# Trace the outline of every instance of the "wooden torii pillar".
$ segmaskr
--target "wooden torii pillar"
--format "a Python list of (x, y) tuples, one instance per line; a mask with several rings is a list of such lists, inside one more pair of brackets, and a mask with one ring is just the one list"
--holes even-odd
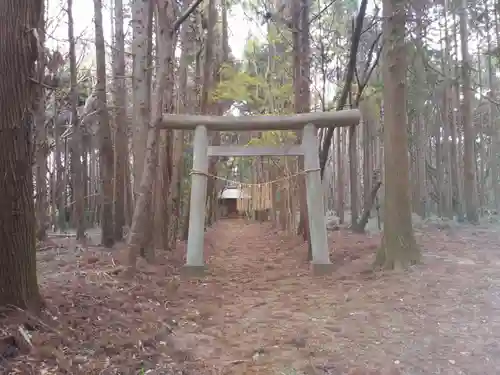
[[(243, 116), (239, 117), (229, 116), (171, 115), (164, 115), (160, 128), (165, 129), (195, 130), (194, 138), (192, 180), (191, 186), (189, 226), (185, 272), (190, 275), (202, 275), (205, 269), (203, 249), (204, 245), (204, 232), (209, 156), (304, 156), (304, 164), (306, 171), (306, 189), (312, 257), (311, 263), (313, 274), (318, 275), (328, 273), (331, 269), (327, 239), (326, 224), (318, 155), (319, 143), (317, 132), (318, 128), (344, 127), (357, 125), (361, 117), (360, 111), (356, 109), (333, 112), (320, 112), (297, 114), (286, 116)], [(208, 131), (255, 131), (278, 130), (299, 130), (303, 129), (302, 144), (278, 147), (218, 146), (208, 146)]]

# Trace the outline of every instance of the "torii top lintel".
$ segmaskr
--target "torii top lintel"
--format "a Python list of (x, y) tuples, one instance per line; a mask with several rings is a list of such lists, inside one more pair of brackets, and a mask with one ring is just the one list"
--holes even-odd
[(158, 126), (162, 129), (194, 130), (197, 126), (201, 125), (205, 126), (207, 130), (220, 131), (252, 131), (275, 130), (298, 130), (302, 128), (307, 124), (313, 124), (319, 128), (331, 128), (353, 126), (359, 124), (361, 117), (361, 112), (357, 109), (350, 109), (333, 112), (316, 112), (277, 116), (216, 116), (194, 115), (187, 115), (165, 114), (162, 120)]

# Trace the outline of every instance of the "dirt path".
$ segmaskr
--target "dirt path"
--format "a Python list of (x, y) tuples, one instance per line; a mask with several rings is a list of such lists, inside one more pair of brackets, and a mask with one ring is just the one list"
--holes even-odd
[(214, 311), (207, 312), (208, 301), (200, 294), (194, 306), (205, 316), (212, 314), (213, 327), (205, 328), (202, 321), (196, 331), (216, 338), (226, 359), (203, 355), (206, 349), (198, 345), (196, 350), (198, 357), (224, 373), (254, 373), (271, 374), (295, 370), (311, 373), (340, 373), (354, 367), (382, 368), (395, 367), (408, 374), (500, 374), (498, 339), (500, 334), (499, 298), (500, 286), (500, 251), (497, 234), (490, 229), (463, 230), (460, 234), (435, 233), (419, 236), (426, 255), (424, 263), (407, 274), (379, 276), (372, 278), (362, 272), (367, 268), (378, 240), (370, 240), (365, 237), (334, 233), (332, 240), (344, 249), (334, 249), (333, 258), (339, 269), (332, 277), (320, 279), (312, 278), (304, 261), (305, 248), (297, 241), (289, 241), (255, 223), (242, 228), (242, 223), (228, 222), (217, 230), (234, 233), (235, 237), (226, 248), (217, 246), (210, 265), (213, 275), (205, 281), (209, 289), (211, 285), (218, 287), (219, 299)]
[[(41, 329), (36, 336), (37, 345), (60, 351), (70, 364), (69, 373), (78, 374), (178, 374), (345, 374), (354, 369), (391, 369), (402, 374), (500, 374), (500, 234), (492, 227), (465, 228), (443, 231), (428, 228), (417, 235), (425, 255), (423, 264), (405, 273), (374, 274), (367, 271), (380, 238), (333, 231), (330, 236), (332, 260), (337, 267), (333, 275), (322, 278), (312, 278), (306, 260), (306, 247), (298, 237), (278, 233), (266, 225), (231, 220), (221, 222), (205, 236), (209, 274), (201, 280), (181, 280), (178, 275), (183, 259), (184, 245), (174, 253), (159, 253), (157, 266), (140, 265), (141, 273), (132, 281), (124, 280), (114, 271), (127, 257), (120, 249), (110, 252), (92, 248), (86, 251), (61, 250), (57, 253), (41, 252), (39, 258), (41, 284), (52, 318), (59, 334)], [(19, 359), (51, 374), (60, 374), (60, 353), (45, 352)]]

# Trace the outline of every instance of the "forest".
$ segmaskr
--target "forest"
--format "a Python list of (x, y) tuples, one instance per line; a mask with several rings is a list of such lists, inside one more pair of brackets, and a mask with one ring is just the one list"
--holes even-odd
[(272, 0), (5, 0), (0, 3), (0, 261), (0, 374), (255, 374), (308, 375), (499, 374), (499, 368), (500, 249), (500, 5), (494, 0)]

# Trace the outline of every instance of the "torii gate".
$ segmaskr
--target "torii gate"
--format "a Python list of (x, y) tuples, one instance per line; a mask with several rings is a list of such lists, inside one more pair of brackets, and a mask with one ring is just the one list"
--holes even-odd
[[(161, 129), (195, 130), (194, 140), (189, 225), (185, 273), (189, 275), (202, 275), (205, 269), (203, 249), (204, 245), (204, 232), (209, 156), (304, 156), (304, 164), (306, 171), (307, 204), (312, 255), (311, 263), (313, 274), (319, 275), (328, 273), (331, 269), (327, 239), (327, 234), (318, 154), (319, 144), (317, 133), (317, 128), (329, 128), (353, 126), (357, 125), (361, 118), (360, 110), (355, 109), (332, 112), (320, 112), (297, 114), (285, 116), (243, 116), (239, 117), (229, 116), (177, 115), (164, 114)], [(303, 128), (302, 144), (298, 145), (275, 147), (223, 146), (209, 146), (207, 131), (255, 131), (278, 130), (299, 130)]]

